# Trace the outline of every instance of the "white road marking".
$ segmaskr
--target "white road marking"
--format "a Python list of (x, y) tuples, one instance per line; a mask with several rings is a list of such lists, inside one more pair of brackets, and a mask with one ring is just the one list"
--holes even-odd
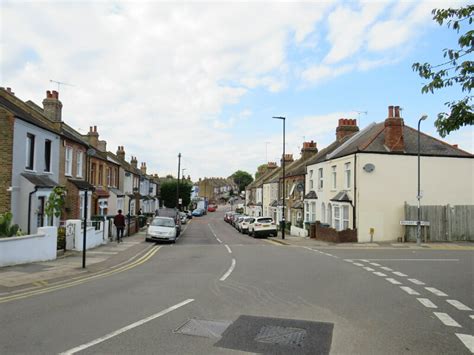
[(236, 264), (236, 260), (234, 259), (232, 259), (232, 263), (230, 267), (226, 273), (220, 278), (220, 281), (225, 281), (227, 279), (234, 269)]
[(368, 262), (370, 261), (366, 259), (360, 259), (361, 261), (369, 263)]
[(216, 240), (220, 243), (222, 244), (222, 240), (220, 240), (220, 239), (216, 237)]
[(100, 251), (88, 251), (87, 254), (94, 254), (101, 255), (99, 254), (106, 255), (114, 255), (118, 254), (118, 252), (114, 252)]
[(456, 335), (463, 343), (468, 349), (471, 353), (474, 353), (474, 337), (473, 335), (465, 334), (460, 334), (456, 333)]
[(208, 226), (210, 229), (213, 235), (216, 239), (218, 242), (222, 244), (222, 241), (218, 238), (210, 224), (208, 224)]
[(351, 263), (353, 263), (353, 260), (349, 259), (344, 259), (344, 261)]
[(393, 271), (391, 268), (387, 267), (382, 267), (380, 268), (386, 271)]
[(384, 277), (387, 276), (387, 275), (381, 272), (374, 272), (375, 275)]
[(361, 266), (361, 267), (365, 265), (358, 263), (353, 263), (353, 265), (360, 266)]
[(399, 285), (402, 283), (392, 278), (386, 278), (386, 280), (393, 284), (398, 285)]
[(470, 318), (473, 319), (474, 319), (474, 315), (470, 315)]
[(398, 276), (404, 277), (408, 276), (407, 275), (403, 273), (396, 271), (395, 271), (392, 273)]
[(425, 298), (417, 298), (418, 301), (423, 305), (428, 308), (437, 308), (437, 306), (432, 302), (429, 299)]
[(119, 329), (104, 336), (96, 339), (92, 341), (71, 349), (66, 351), (60, 354), (67, 355), (74, 354), (78, 352), (91, 347), (107, 340), (127, 331), (142, 325), (150, 321), (162, 316), (183, 306), (194, 301), (194, 299), (188, 299), (168, 308), (151, 316), (141, 320)]
[(456, 300), (445, 300), (459, 310), (466, 311), (472, 311), (472, 309), (471, 308)]
[(441, 320), (442, 323), (447, 326), (460, 327), (462, 326), (458, 323), (446, 313), (437, 312), (433, 312), (436, 317)]
[(429, 291), (438, 296), (443, 297), (447, 297), (448, 295), (441, 291), (433, 287), (425, 287), (425, 289)]
[(373, 271), (375, 270), (369, 267), (364, 267), (365, 270), (369, 271)]
[(225, 246), (229, 253), (232, 253), (232, 251), (228, 245), (225, 245)]
[(406, 259), (370, 259), (368, 260), (375, 261), (459, 261), (459, 259), (408, 259), (404, 258)]
[(416, 279), (409, 278), (408, 280), (413, 283), (417, 285), (425, 285), (425, 283)]
[(400, 288), (410, 295), (421, 295), (418, 292), (409, 287), (405, 286), (400, 286)]
[(377, 263), (369, 263), (373, 266), (375, 266), (379, 267), (381, 265)]

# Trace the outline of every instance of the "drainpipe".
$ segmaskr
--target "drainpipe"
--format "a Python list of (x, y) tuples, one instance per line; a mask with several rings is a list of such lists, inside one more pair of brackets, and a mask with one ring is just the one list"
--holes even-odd
[(36, 185), (35, 188), (32, 192), (29, 193), (28, 211), (28, 224), (27, 222), (28, 230), (28, 234), (30, 234), (31, 218), (31, 201), (32, 195), (38, 191), (38, 187)]
[(353, 206), (353, 229), (355, 230), (357, 225), (356, 222), (356, 215), (357, 195), (357, 151), (354, 155), (354, 187)]

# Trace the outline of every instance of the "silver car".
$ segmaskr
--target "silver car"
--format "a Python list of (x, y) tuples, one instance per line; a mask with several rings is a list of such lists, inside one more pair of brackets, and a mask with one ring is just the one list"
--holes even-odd
[(147, 225), (146, 236), (146, 241), (169, 241), (175, 243), (178, 236), (178, 229), (174, 219), (169, 217), (154, 217), (152, 222)]

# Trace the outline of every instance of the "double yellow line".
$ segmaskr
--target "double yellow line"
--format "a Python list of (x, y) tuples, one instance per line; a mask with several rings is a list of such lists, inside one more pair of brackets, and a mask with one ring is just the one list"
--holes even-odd
[(11, 301), (25, 298), (54, 291), (74, 286), (96, 279), (105, 277), (128, 270), (140, 265), (147, 261), (157, 253), (161, 246), (155, 245), (146, 253), (138, 259), (133, 262), (111, 270), (107, 271), (100, 272), (90, 276), (87, 276), (75, 281), (71, 281), (52, 286), (30, 291), (24, 292), (18, 294), (0, 297), (0, 303), (3, 303)]

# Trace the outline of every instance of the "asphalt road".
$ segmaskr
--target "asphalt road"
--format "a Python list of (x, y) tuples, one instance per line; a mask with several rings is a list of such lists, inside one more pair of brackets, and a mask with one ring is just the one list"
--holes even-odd
[(307, 248), (279, 245), (263, 239), (254, 239), (240, 234), (222, 220), (223, 215), (222, 211), (192, 220), (176, 244), (163, 244), (158, 252), (147, 262), (124, 272), (45, 294), (0, 304), (0, 354), (34, 353), (127, 354), (236, 354), (241, 353), (300, 354), (469, 354), (468, 346), (474, 331), (473, 253), (465, 251), (411, 250), (348, 250)]

